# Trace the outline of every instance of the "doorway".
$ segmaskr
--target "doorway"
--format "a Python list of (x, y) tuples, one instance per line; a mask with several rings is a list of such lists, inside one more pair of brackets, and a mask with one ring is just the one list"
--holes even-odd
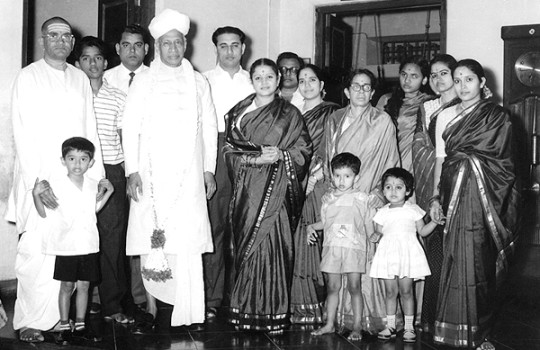
[(316, 34), (315, 63), (327, 74), (326, 89), (326, 99), (344, 106), (347, 102), (343, 93), (343, 84), (351, 70), (358, 68), (369, 68), (378, 79), (379, 88), (371, 101), (375, 103), (382, 94), (389, 92), (398, 81), (398, 66), (403, 57), (420, 55), (429, 60), (437, 54), (446, 52), (446, 0), (405, 0), (397, 1), (385, 0), (360, 3), (346, 3), (316, 7)]

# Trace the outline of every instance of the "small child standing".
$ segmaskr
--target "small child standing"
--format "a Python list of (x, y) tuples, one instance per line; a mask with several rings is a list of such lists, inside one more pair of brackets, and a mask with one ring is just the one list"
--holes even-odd
[(337, 311), (339, 300), (339, 292), (341, 288), (343, 275), (347, 275), (347, 287), (351, 297), (354, 319), (353, 330), (347, 339), (359, 342), (362, 338), (362, 309), (363, 303), (361, 283), (361, 274), (366, 272), (366, 260), (367, 238), (374, 230), (371, 219), (372, 213), (368, 203), (369, 195), (353, 188), (358, 179), (361, 163), (357, 157), (350, 153), (342, 153), (335, 156), (331, 161), (332, 179), (335, 188), (329, 190), (322, 198), (321, 221), (307, 226), (307, 238), (309, 244), (313, 244), (317, 238), (317, 230), (323, 230), (324, 234), (322, 256), (320, 268), (325, 277), (327, 289), (326, 307), (327, 311), (327, 318), (324, 326), (312, 332), (312, 335), (320, 335), (334, 332)]
[[(62, 145), (62, 163), (67, 169), (67, 177), (51, 179), (51, 183), (37, 179), (33, 191), (34, 204), (41, 219), (37, 222), (45, 232), (42, 247), (45, 254), (56, 255), (54, 274), (54, 279), (61, 281), (59, 295), (60, 327), (61, 333), (57, 341), (67, 343), (72, 336), (84, 338), (88, 335), (85, 326), (85, 317), (88, 299), (88, 290), (90, 282), (96, 282), (99, 278), (99, 262), (98, 258), (99, 242), (96, 213), (102, 208), (114, 191), (113, 187), (107, 179), (102, 179), (99, 183), (84, 174), (94, 163), (95, 146), (88, 140), (81, 137), (74, 137), (65, 141)], [(52, 188), (59, 204), (54, 210), (47, 209), (39, 195)], [(75, 287), (77, 291), (76, 300), (76, 317), (73, 332), (69, 320), (70, 300)], [(105, 193), (100, 192), (97, 187), (105, 189)]]
[(403, 338), (403, 342), (414, 342), (416, 338), (413, 323), (415, 313), (413, 291), (413, 283), (415, 279), (421, 279), (431, 274), (425, 254), (416, 234), (417, 232), (423, 237), (429, 235), (441, 222), (432, 221), (426, 225), (423, 220), (425, 213), (419, 206), (408, 201), (413, 192), (414, 180), (413, 175), (403, 168), (390, 168), (382, 176), (382, 187), (384, 196), (390, 202), (379, 210), (373, 218), (376, 226), (376, 240), (382, 235), (371, 266), (370, 277), (384, 280), (386, 295), (385, 301), (387, 313), (387, 327), (377, 335), (380, 340), (387, 340), (396, 336), (396, 324), (397, 298), (399, 293), (405, 319)]

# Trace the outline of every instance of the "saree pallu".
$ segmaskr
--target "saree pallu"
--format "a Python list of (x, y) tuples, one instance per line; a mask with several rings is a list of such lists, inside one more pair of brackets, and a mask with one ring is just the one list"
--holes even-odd
[[(242, 116), (246, 108), (251, 105), (255, 95), (251, 95), (233, 108), (228, 115), (225, 154), (227, 164), (234, 188), (229, 210), (229, 221), (234, 243), (233, 283), (229, 311), (229, 321), (239, 329), (246, 329), (268, 331), (280, 331), (289, 324), (290, 292), (293, 268), (293, 233), (298, 223), (304, 199), (303, 187), (312, 153), (312, 144), (300, 112), (294, 106), (278, 97), (272, 102)], [(283, 159), (272, 164), (252, 166), (242, 162), (242, 155), (260, 151), (262, 146), (276, 146), (283, 151)], [(238, 117), (242, 117), (240, 127), (236, 126)]]
[(512, 154), (512, 128), (509, 115), (503, 108), (487, 101), (481, 101), (468, 113), (459, 115), (448, 124), (443, 134), (447, 156), (443, 164), (441, 180), (441, 194), (447, 221), (443, 236), (443, 260), (434, 335), (434, 342), (459, 347), (478, 347), (490, 333), (496, 306), (496, 293), (507, 269), (509, 255), (513, 249), (519, 222), (520, 195), (517, 189)]
[(430, 98), (428, 94), (420, 93), (416, 96), (411, 98), (404, 98), (403, 103), (399, 111), (399, 115), (396, 120), (397, 124), (397, 131), (398, 147), (400, 155), (401, 167), (409, 171), (414, 174), (412, 156), (412, 149), (413, 139), (416, 128), (417, 118), (419, 107), (425, 100)]
[[(436, 137), (435, 132), (438, 114), (448, 107), (455, 105), (459, 100), (455, 99), (442, 105), (439, 98), (427, 101), (420, 105), (412, 147), (413, 168), (415, 176), (415, 192), (417, 204), (429, 214), (429, 202), (433, 195), (434, 187), (435, 149)], [(417, 296), (423, 295), (422, 299), (418, 298), (417, 316), (416, 323), (421, 323), (423, 331), (432, 332), (434, 323), (442, 262), (442, 227), (438, 226), (433, 233), (421, 240), (424, 246), (429, 266), (432, 274), (425, 277), (424, 284), (418, 282), (416, 288)], [(423, 288), (423, 293), (419, 291)]]
[[(354, 188), (374, 195), (381, 200), (374, 208), (382, 207), (384, 200), (380, 186), (382, 174), (389, 168), (399, 165), (399, 156), (396, 138), (396, 128), (388, 114), (369, 105), (361, 116), (355, 118), (347, 128), (343, 130), (343, 123), (346, 117), (350, 112), (350, 106), (336, 111), (329, 117), (325, 132), (325, 176), (330, 178), (330, 161), (334, 155), (344, 152), (349, 152), (355, 155), (361, 160), (360, 175), (359, 180), (355, 183)], [(361, 276), (363, 304), (362, 327), (366, 332), (376, 333), (384, 328), (386, 316), (384, 284), (382, 280), (372, 279), (367, 272)], [(347, 278), (343, 278), (338, 309), (337, 324), (338, 329), (352, 329), (353, 323), (353, 316), (350, 295), (347, 290)], [(376, 246), (375, 244), (368, 242), (366, 254), (366, 271), (370, 270)]]
[[(311, 193), (307, 195), (302, 212), (301, 218), (294, 237), (294, 268), (291, 295), (291, 322), (299, 324), (313, 324), (322, 323), (323, 308), (322, 304), (325, 298), (325, 288), (323, 276), (320, 270), (322, 243), (319, 239), (314, 245), (307, 245), (307, 225), (320, 221), (321, 200), (328, 187), (324, 181), (318, 181)], [(314, 154), (310, 166), (310, 174), (322, 166), (323, 160), (317, 156), (317, 152), (324, 141), (324, 128), (328, 116), (339, 107), (336, 103), (323, 102), (303, 115), (304, 120), (313, 143)]]

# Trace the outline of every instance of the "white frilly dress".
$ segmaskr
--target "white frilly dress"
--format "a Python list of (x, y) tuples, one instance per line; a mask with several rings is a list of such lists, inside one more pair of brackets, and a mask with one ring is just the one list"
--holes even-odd
[(416, 230), (416, 221), (424, 218), (425, 212), (417, 205), (406, 201), (402, 207), (390, 208), (390, 203), (379, 209), (372, 221), (382, 226), (382, 237), (378, 245), (372, 264), (370, 272), (370, 277), (374, 278), (389, 279), (394, 279), (396, 276), (400, 278), (406, 277), (416, 279), (421, 279), (431, 274), (425, 253), (417, 237)]

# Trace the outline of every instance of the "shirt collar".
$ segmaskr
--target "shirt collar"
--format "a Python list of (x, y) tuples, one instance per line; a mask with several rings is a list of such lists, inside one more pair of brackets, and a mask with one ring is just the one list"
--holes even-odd
[[(216, 72), (220, 75), (226, 75), (230, 77), (229, 73), (222, 68), (218, 63), (216, 66)], [(242, 71), (243, 73), (243, 69), (241, 65), (239, 66), (239, 70), (233, 74), (233, 77), (237, 75), (237, 74), (241, 74)]]
[[(129, 74), (131, 72), (128, 68), (123, 65), (123, 63), (120, 63), (119, 67), (120, 67), (119, 69), (123, 71), (125, 74)], [(141, 73), (145, 66), (144, 65), (144, 64), (142, 64), (133, 72), (136, 74)]]

